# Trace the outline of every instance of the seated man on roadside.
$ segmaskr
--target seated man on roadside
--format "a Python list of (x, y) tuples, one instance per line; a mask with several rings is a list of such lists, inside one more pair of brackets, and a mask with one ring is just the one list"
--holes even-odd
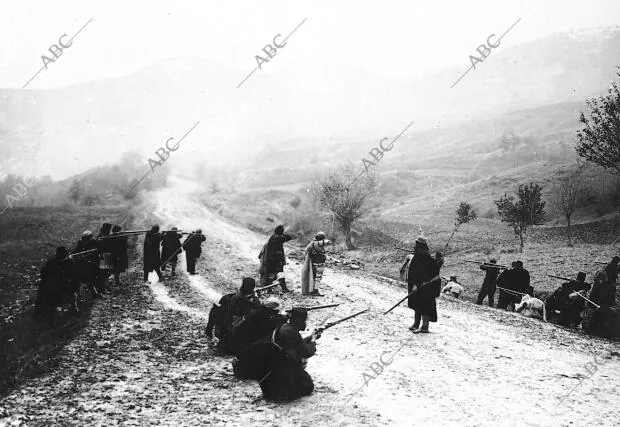
[(455, 275), (451, 275), (450, 277), (450, 281), (446, 284), (442, 290), (442, 293), (448, 293), (448, 292), (454, 297), (458, 299), (464, 290), (463, 286), (457, 282), (457, 276)]

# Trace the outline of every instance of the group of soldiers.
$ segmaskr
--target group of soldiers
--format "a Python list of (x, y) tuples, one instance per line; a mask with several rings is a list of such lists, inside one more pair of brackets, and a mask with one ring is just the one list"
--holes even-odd
[(224, 295), (210, 310), (206, 333), (208, 339), (218, 338), (217, 347), (224, 354), (236, 356), (232, 363), (235, 378), (257, 380), (266, 400), (286, 401), (312, 394), (314, 387), (313, 380), (305, 370), (306, 360), (316, 353), (316, 342), (323, 330), (363, 313), (358, 313), (316, 329), (304, 338), (300, 333), (305, 331), (309, 311), (338, 306), (334, 304), (310, 307), (294, 307), (284, 312), (280, 299), (272, 296), (261, 302), (260, 293), (275, 285), (257, 288), (254, 278), (244, 278), (238, 292)]
[[(587, 274), (579, 271), (574, 279), (552, 275), (548, 276), (565, 281), (544, 302), (543, 312), (541, 317), (545, 320), (549, 319), (563, 326), (574, 327), (581, 325), (584, 330), (602, 336), (615, 337), (620, 333), (617, 329), (620, 316), (616, 302), (616, 287), (620, 257), (616, 256), (601, 269), (594, 274), (593, 283), (586, 283)], [(477, 304), (482, 304), (485, 298), (488, 298), (488, 305), (493, 308), (495, 291), (499, 288), (499, 298), (497, 308), (504, 309), (514, 309), (524, 297), (530, 298), (534, 296), (534, 290), (530, 283), (530, 276), (528, 271), (524, 269), (521, 261), (513, 262), (511, 268), (499, 265), (494, 258), (487, 263), (480, 263), (480, 269), (486, 272), (477, 300)]]
[[(163, 281), (162, 272), (170, 263), (172, 271), (172, 275), (176, 275), (176, 267), (179, 253), (185, 250), (188, 272), (195, 275), (196, 262), (201, 254), (201, 244), (207, 239), (199, 229), (190, 233), (182, 233), (174, 227), (169, 231), (160, 232), (158, 225), (154, 225), (150, 230), (123, 231), (121, 226), (104, 222), (96, 238), (90, 230), (85, 230), (72, 253), (64, 246), (56, 247), (56, 254), (46, 262), (41, 271), (39, 285), (35, 305), (35, 315), (53, 319), (55, 313), (62, 310), (65, 305), (69, 305), (74, 313), (80, 313), (79, 307), (81, 300), (81, 285), (86, 283), (93, 300), (111, 292), (110, 278), (113, 277), (115, 286), (121, 286), (120, 274), (127, 271), (129, 263), (128, 250), (128, 237), (145, 233), (144, 248), (144, 280), (148, 281), (148, 273), (154, 270)], [(184, 234), (188, 235), (183, 244), (179, 241)]]

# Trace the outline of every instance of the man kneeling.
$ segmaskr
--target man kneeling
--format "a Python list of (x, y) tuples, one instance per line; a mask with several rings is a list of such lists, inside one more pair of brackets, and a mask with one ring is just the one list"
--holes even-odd
[(233, 364), (236, 377), (258, 379), (264, 397), (268, 400), (286, 401), (312, 394), (314, 386), (311, 376), (305, 371), (305, 360), (315, 354), (316, 350), (315, 340), (320, 336), (317, 334), (313, 334), (306, 338), (301, 338), (300, 331), (306, 330), (307, 310), (299, 308), (293, 308), (290, 313), (289, 322), (278, 327), (268, 336), (251, 346), (247, 351), (243, 352)]

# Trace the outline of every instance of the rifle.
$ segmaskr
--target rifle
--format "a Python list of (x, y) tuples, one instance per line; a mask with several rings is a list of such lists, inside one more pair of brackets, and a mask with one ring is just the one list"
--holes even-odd
[(411, 253), (415, 252), (412, 250), (400, 247), (395, 245), (394, 248), (405, 252)]
[(420, 288), (431, 283), (436, 280), (438, 279), (442, 280), (441, 279), (439, 275), (432, 278), (429, 282), (425, 282), (420, 285), (397, 303), (388, 310), (382, 314), (386, 315), (394, 309), (404, 301), (408, 298)]
[(270, 285), (258, 288), (255, 288), (255, 292), (259, 292), (267, 290), (274, 287), (279, 286), (279, 283), (275, 283)]
[(368, 311), (368, 308), (351, 315), (335, 321), (334, 322), (330, 322), (316, 329), (313, 333), (313, 335), (319, 334), (326, 330), (343, 322), (350, 319), (360, 315)]
[(90, 250), (84, 251), (71, 254), (66, 258), (63, 261), (69, 260), (74, 258), (78, 256), (81, 256), (85, 254), (93, 252), (98, 251), (98, 249), (92, 249)]
[(574, 280), (568, 278), (555, 275), (549, 274), (546, 275), (553, 278), (554, 278), (572, 282)]
[[(296, 308), (302, 308), (306, 310), (307, 311), (317, 310), (322, 309), (334, 307), (341, 305), (340, 303), (336, 303), (332, 304), (329, 304), (316, 306), (308, 307), (293, 307)], [(290, 309), (286, 311), (289, 312), (293, 309)]]
[(474, 261), (464, 260), (464, 262), (475, 263), (479, 265), (481, 265), (489, 267), (493, 267), (501, 269), (509, 269), (509, 267), (502, 265), (489, 263), (483, 262)]

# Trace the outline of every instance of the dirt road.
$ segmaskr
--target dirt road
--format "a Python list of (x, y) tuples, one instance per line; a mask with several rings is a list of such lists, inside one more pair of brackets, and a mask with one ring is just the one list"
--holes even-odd
[(170, 181), (174, 186), (151, 195), (148, 210), (162, 225), (191, 229), (201, 227), (207, 236), (198, 276), (187, 276), (184, 271), (175, 278), (141, 284), (140, 271), (133, 271), (130, 284), (95, 308), (91, 325), (66, 350), (58, 370), (29, 382), (0, 401), (0, 424), (15, 425), (71, 424), (258, 425), (334, 425), (555, 426), (617, 425), (620, 421), (620, 349), (614, 344), (523, 317), (451, 299), (438, 299), (439, 322), (431, 325), (430, 335), (414, 335), (406, 329), (412, 323), (412, 312), (403, 306), (386, 316), (381, 313), (404, 295), (402, 286), (359, 271), (327, 270), (320, 288), (325, 297), (300, 297), (299, 264), (291, 259), (285, 271), (295, 293), (281, 296), (285, 305), (341, 302), (339, 308), (310, 313), (309, 329), (331, 317), (341, 317), (367, 307), (370, 311), (356, 320), (327, 330), (319, 341), (317, 354), (308, 361), (307, 369), (315, 381), (314, 395), (288, 404), (274, 404), (263, 401), (257, 383), (233, 379), (229, 358), (218, 355), (202, 336), (210, 304), (239, 284), (243, 276), (256, 276), (257, 256), (265, 238), (210, 213), (195, 198), (196, 185), (179, 179)]

